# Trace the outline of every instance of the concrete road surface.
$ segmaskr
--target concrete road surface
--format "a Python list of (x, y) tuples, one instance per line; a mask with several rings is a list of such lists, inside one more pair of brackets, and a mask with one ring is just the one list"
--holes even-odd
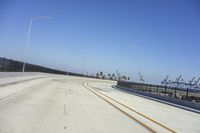
[(153, 101), (126, 93), (112, 88), (111, 86), (116, 84), (116, 82), (76, 77), (47, 74), (40, 74), (29, 74), (25, 76), (14, 76), (10, 77), (8, 76), (0, 78), (0, 133), (113, 133), (122, 133), (145, 132), (193, 132), (200, 133), (200, 114), (195, 113)]

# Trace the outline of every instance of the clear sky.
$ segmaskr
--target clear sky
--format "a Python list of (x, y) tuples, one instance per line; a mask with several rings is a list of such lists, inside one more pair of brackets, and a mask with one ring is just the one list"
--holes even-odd
[(83, 57), (87, 57), (85, 71), (92, 73), (103, 71), (106, 73), (113, 73), (117, 70), (121, 73), (130, 76), (132, 80), (138, 80), (138, 76), (140, 64), (141, 51), (129, 45), (135, 45), (145, 50), (144, 51), (143, 67), (142, 72), (147, 82), (160, 82), (168, 73), (173, 81), (181, 73), (186, 81), (195, 76), (200, 76), (200, 0), (132, 0), (128, 1), (124, 0), (58, 0), (0, 0), (0, 56), (21, 60), (23, 59), (30, 17), (48, 16), (53, 18), (50, 20), (42, 19), (34, 21), (32, 25), (32, 29), (30, 39), (30, 45), (28, 51), (28, 62), (42, 65), (53, 68), (58, 68), (64, 70), (69, 70), (75, 72), (81, 72), (82, 68)]

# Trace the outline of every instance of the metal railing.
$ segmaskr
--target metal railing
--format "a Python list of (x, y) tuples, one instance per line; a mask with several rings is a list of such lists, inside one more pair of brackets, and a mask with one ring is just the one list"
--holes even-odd
[(132, 82), (122, 81), (118, 81), (117, 85), (120, 86), (125, 87), (131, 89), (131, 91), (136, 91), (140, 92), (153, 94), (158, 95), (165, 96), (178, 99), (190, 101), (196, 102), (200, 102), (200, 88), (193, 89), (187, 88), (171, 87), (167, 86), (157, 85), (141, 83)]

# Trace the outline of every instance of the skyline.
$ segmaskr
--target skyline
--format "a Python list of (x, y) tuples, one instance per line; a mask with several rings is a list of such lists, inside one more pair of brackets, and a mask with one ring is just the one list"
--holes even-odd
[(108, 73), (113, 73), (117, 70), (121, 73), (130, 77), (135, 81), (139, 79), (138, 75), (140, 67), (140, 51), (129, 46), (135, 45), (145, 50), (142, 71), (147, 82), (160, 82), (166, 75), (170, 75), (170, 79), (174, 80), (178, 75), (182, 74), (186, 82), (194, 76), (200, 76), (200, 62), (198, 62), (200, 45), (200, 13), (198, 8), (200, 5), (199, 1), (160, 1), (154, 0), (150, 2), (146, 1), (105, 1), (54, 1), (14, 1), (0, 1), (0, 19), (1, 17), (0, 26), (0, 56), (21, 60), (24, 58), (25, 43), (27, 36), (29, 22), (32, 17), (48, 16), (53, 18), (50, 20), (42, 20), (34, 21), (30, 37), (30, 43), (28, 51), (28, 62), (53, 68), (57, 68), (81, 73), (82, 69), (82, 58), (87, 57), (85, 65), (85, 72), (94, 73), (101, 71)]

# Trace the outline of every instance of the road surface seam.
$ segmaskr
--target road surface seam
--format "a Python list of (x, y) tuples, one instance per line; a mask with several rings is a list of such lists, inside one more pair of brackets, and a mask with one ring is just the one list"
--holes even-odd
[(134, 117), (124, 111), (109, 101), (101, 96), (89, 87), (84, 83), (83, 82), (83, 86), (88, 90), (94, 94), (102, 99), (115, 108), (127, 116), (131, 119), (135, 121), (144, 127), (148, 130), (153, 133), (156, 133), (156, 131), (145, 124)]
[(29, 81), (37, 79), (46, 78), (44, 77), (38, 77), (40, 78), (35, 78), (29, 79), (18, 81), (8, 83), (2, 84), (0, 84), (0, 87), (4, 87), (17, 84), (20, 83), (28, 82)]
[[(0, 98), (0, 101), (3, 101), (5, 99), (15, 95), (27, 89), (28, 88), (24, 88), (20, 90), (13, 93), (11, 93), (6, 96)], [(40, 79), (39, 77), (38, 79)]]
[(7, 98), (17, 94), (18, 93), (24, 91), (26, 89), (21, 89), (23, 90), (20, 90), (16, 92), (11, 94), (4, 97), (0, 98), (0, 102), (1, 101)]

